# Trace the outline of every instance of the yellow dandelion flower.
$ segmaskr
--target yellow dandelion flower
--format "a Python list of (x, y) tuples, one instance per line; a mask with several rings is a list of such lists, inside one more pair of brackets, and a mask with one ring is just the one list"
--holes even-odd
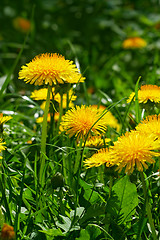
[(0, 125), (4, 124), (5, 123), (11, 119), (13, 118), (10, 116), (3, 116), (3, 113), (0, 113)]
[(89, 158), (84, 161), (84, 165), (86, 168), (97, 167), (102, 166), (100, 165), (106, 164), (107, 167), (111, 167), (113, 165), (112, 162), (111, 160), (110, 162), (110, 155), (108, 149), (104, 148), (102, 149), (101, 149), (96, 153), (94, 154)]
[[(37, 123), (42, 123), (43, 121), (43, 115), (42, 117), (38, 117), (36, 120)], [(51, 120), (51, 115), (49, 113), (47, 117), (47, 122), (50, 122)]]
[[(35, 100), (39, 101), (40, 100), (46, 100), (47, 99), (47, 95), (48, 89), (46, 88), (41, 88), (43, 89), (35, 90), (32, 92), (30, 97)], [(50, 95), (50, 99), (52, 99), (52, 95), (53, 93), (54, 95), (54, 89), (56, 88), (52, 88), (52, 94), (51, 94)]]
[[(54, 120), (57, 121), (58, 121), (59, 117), (59, 112), (55, 112), (54, 115)], [(37, 123), (42, 123), (43, 121), (43, 115), (42, 117), (38, 117), (36, 120)], [(51, 116), (52, 115), (48, 114), (47, 121), (48, 123), (51, 122)]]
[[(46, 88), (41, 88), (43, 89), (35, 90), (32, 92), (30, 97), (35, 100), (46, 100), (47, 96), (48, 89)], [(69, 106), (70, 108), (74, 106), (73, 102), (71, 101), (75, 101), (77, 97), (73, 93), (73, 89), (70, 89), (68, 93)], [(55, 94), (55, 88), (52, 88), (52, 94), (51, 92), (50, 97), (51, 101), (54, 96), (54, 100), (60, 104), (61, 102), (61, 97), (59, 93)], [(66, 108), (67, 106), (67, 94), (65, 94), (67, 93), (63, 94), (63, 108)], [(45, 107), (45, 102), (43, 102), (41, 106), (41, 107), (44, 111)]]
[[(100, 148), (105, 147), (104, 145), (106, 144), (107, 145), (109, 141), (110, 143), (111, 139), (109, 138), (102, 139), (101, 136), (94, 136), (92, 137), (88, 140), (86, 141), (85, 145), (86, 147), (95, 148)], [(82, 146), (84, 146), (84, 143), (82, 143)]]
[(98, 121), (101, 115), (94, 107), (82, 105), (81, 107), (77, 106), (76, 107), (69, 110), (67, 112), (62, 118), (61, 126), (63, 130), (64, 131), (71, 137), (74, 135), (79, 138), (80, 138), (84, 139), (87, 134), (89, 138), (93, 135), (91, 134), (98, 135), (102, 132), (102, 133), (106, 131), (107, 127), (103, 117)]
[(146, 47), (147, 43), (143, 38), (137, 37), (130, 37), (132, 38), (128, 38), (123, 41), (122, 46), (122, 47), (126, 49), (135, 48), (142, 48)]
[(0, 236), (1, 240), (10, 240), (15, 239), (15, 235), (14, 228), (11, 226), (5, 223), (4, 222), (2, 229), (1, 228), (1, 232)]
[[(104, 116), (105, 122), (106, 120), (106, 125), (116, 129), (118, 132), (120, 129), (120, 125), (117, 120), (110, 111), (107, 111), (105, 115)], [(93, 107), (97, 108), (100, 114), (102, 114), (104, 110), (108, 110), (107, 109), (105, 106), (101, 105), (98, 107), (97, 105), (93, 105)]]
[[(141, 87), (139, 91), (138, 89), (138, 99), (139, 103), (147, 103), (148, 100), (152, 102), (159, 103), (160, 101), (160, 87), (156, 85), (144, 85), (142, 86)], [(132, 92), (127, 101), (128, 103), (131, 102), (132, 98), (135, 102), (135, 94), (136, 93)]]
[[(1, 138), (0, 141), (0, 153), (7, 148), (6, 147), (6, 146), (3, 145), (7, 143), (4, 142), (3, 143)], [(2, 156), (0, 156), (0, 159), (2, 159)]]
[(110, 147), (110, 156), (113, 162), (114, 163), (118, 165), (117, 169), (120, 173), (123, 168), (125, 168), (125, 173), (131, 174), (136, 166), (138, 170), (139, 171), (143, 171), (143, 168), (148, 168), (147, 164), (145, 163), (153, 163), (156, 161), (152, 158), (155, 156), (160, 156), (160, 153), (153, 151), (160, 148), (160, 140), (155, 140), (155, 139), (154, 135), (150, 134), (150, 135), (136, 131), (132, 131), (130, 132), (126, 132), (124, 136), (119, 137), (117, 141), (113, 143), (115, 145)]
[(154, 134), (156, 138), (157, 137), (160, 138), (160, 114), (158, 115), (150, 115), (140, 123), (136, 126), (136, 130), (143, 133), (150, 134)]
[(83, 82), (85, 79), (79, 72), (75, 64), (73, 64), (73, 61), (67, 60), (61, 55), (59, 55), (55, 53), (47, 53), (36, 56), (31, 62), (30, 62), (25, 65), (27, 66), (22, 66), (22, 68), (19, 72), (19, 79), (23, 79), (27, 83), (38, 85), (49, 84), (50, 86), (58, 84), (70, 83), (74, 83)]

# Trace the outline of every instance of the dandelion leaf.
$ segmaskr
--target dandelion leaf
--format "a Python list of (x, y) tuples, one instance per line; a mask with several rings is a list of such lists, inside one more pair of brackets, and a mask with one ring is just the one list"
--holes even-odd
[(117, 206), (118, 208), (118, 216), (121, 216), (119, 224), (120, 223), (125, 222), (135, 213), (135, 209), (138, 204), (138, 197), (135, 184), (131, 183), (127, 174), (126, 176), (121, 179), (113, 186), (112, 190), (117, 196), (119, 201)]

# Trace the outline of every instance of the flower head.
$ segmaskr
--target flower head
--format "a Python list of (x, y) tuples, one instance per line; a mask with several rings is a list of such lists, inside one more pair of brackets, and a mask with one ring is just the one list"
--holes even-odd
[(85, 78), (80, 74), (75, 64), (73, 64), (73, 61), (66, 60), (63, 55), (59, 55), (55, 53), (46, 53), (37, 56), (30, 62), (24, 66), (22, 66), (22, 68), (19, 73), (19, 79), (23, 79), (27, 83), (38, 85), (49, 84), (50, 86), (58, 84), (70, 83), (74, 83), (83, 82)]
[(3, 113), (0, 113), (0, 125), (4, 124), (5, 123), (11, 119), (13, 118), (10, 116), (3, 116)]
[(136, 126), (136, 130), (140, 132), (148, 134), (148, 135), (152, 134), (156, 135), (154, 136), (160, 138), (160, 114), (158, 115), (150, 115), (140, 123)]
[[(47, 96), (47, 93), (48, 89), (46, 88), (41, 88), (43, 89), (35, 90), (31, 93), (31, 98), (33, 98), (35, 100), (46, 100)], [(72, 102), (73, 101), (75, 101), (77, 97), (73, 93), (73, 89), (70, 89), (68, 93), (69, 107), (73, 107), (74, 106)], [(56, 93), (55, 95), (55, 89), (53, 86), (52, 91), (52, 92), (50, 96), (50, 99), (54, 98), (54, 100), (60, 104), (61, 102), (61, 97), (59, 93)], [(65, 94), (67, 93), (63, 94), (63, 108), (66, 108), (67, 102), (67, 94)], [(44, 104), (42, 108), (44, 109), (45, 105), (45, 101)]]
[(103, 164), (106, 164), (107, 167), (111, 167), (113, 165), (112, 161), (110, 161), (111, 158), (110, 157), (108, 149), (104, 148), (102, 149), (101, 149), (96, 153), (94, 154), (89, 158), (84, 161), (84, 166), (88, 168), (94, 167), (98, 167)]
[[(115, 128), (118, 132), (120, 128), (120, 125), (117, 120), (114, 116), (110, 111), (106, 111), (105, 115), (104, 116), (105, 122), (106, 120), (106, 125), (112, 127), (110, 128)], [(104, 106), (102, 105), (101, 105), (98, 107), (97, 105), (93, 105), (93, 107), (97, 108), (100, 114), (103, 114), (104, 111), (108, 109)]]
[[(102, 139), (101, 136), (92, 136), (91, 138), (86, 141), (85, 146), (85, 147), (96, 148), (101, 148), (106, 146), (104, 145), (107, 145), (111, 140), (110, 138), (106, 138)], [(84, 143), (82, 143), (82, 146), (84, 146)]]
[(145, 40), (139, 37), (130, 37), (132, 38), (128, 38), (124, 40), (122, 44), (123, 48), (127, 49), (134, 48), (141, 48), (146, 47), (147, 43)]
[(27, 33), (31, 28), (31, 22), (30, 21), (26, 19), (21, 17), (18, 17), (14, 19), (13, 22), (13, 26), (18, 30), (24, 33)]
[(91, 106), (87, 106), (83, 105), (80, 107), (81, 106), (77, 106), (67, 111), (67, 112), (62, 118), (61, 126), (63, 130), (64, 131), (71, 137), (74, 135), (79, 138), (83, 138), (83, 140), (88, 133), (88, 135), (89, 138), (93, 135), (91, 134), (98, 135), (102, 132), (105, 132), (107, 128), (106, 123), (104, 117), (103, 117), (100, 119), (99, 119), (101, 115), (97, 110), (97, 109)]
[(15, 234), (14, 229), (13, 227), (5, 223), (4, 224), (1, 231), (0, 238), (3, 240), (11, 240), (15, 238)]
[[(139, 103), (147, 103), (148, 100), (152, 102), (159, 103), (160, 101), (160, 87), (156, 85), (144, 85), (142, 86), (141, 87), (139, 91), (138, 89), (138, 99)], [(131, 102), (132, 98), (135, 102), (135, 92), (132, 92), (127, 101), (128, 103)]]
[[(2, 139), (0, 139), (0, 153), (4, 150), (7, 148), (4, 146), (5, 142), (2, 142)], [(2, 159), (2, 156), (0, 156), (0, 159)]]
[(119, 170), (119, 172), (124, 168), (125, 168), (125, 172), (129, 174), (133, 172), (135, 166), (137, 167), (138, 171), (143, 171), (143, 168), (148, 168), (146, 162), (153, 164), (156, 161), (152, 158), (155, 156), (160, 156), (160, 153), (154, 151), (154, 150), (158, 150), (160, 147), (160, 140), (155, 140), (155, 139), (154, 135), (150, 134), (150, 135), (136, 131), (132, 131), (130, 132), (126, 132), (124, 136), (119, 137), (117, 141), (115, 143), (114, 141), (114, 146), (110, 147), (110, 156), (112, 160), (112, 162), (118, 165), (117, 170)]

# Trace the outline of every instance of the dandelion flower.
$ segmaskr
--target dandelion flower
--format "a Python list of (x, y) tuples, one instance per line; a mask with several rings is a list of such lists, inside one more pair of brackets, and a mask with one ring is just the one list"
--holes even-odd
[(3, 113), (0, 113), (0, 125), (4, 124), (5, 123), (11, 119), (13, 118), (10, 116), (3, 116)]
[[(156, 102), (154, 103), (159, 103), (160, 101), (160, 87), (156, 85), (145, 85), (141, 86), (140, 90), (138, 90), (138, 99), (139, 103), (147, 103), (147, 101)], [(128, 103), (131, 102), (132, 98), (135, 102), (135, 92), (132, 92), (127, 101)]]
[(67, 112), (62, 118), (61, 126), (63, 130), (64, 131), (71, 137), (74, 135), (79, 138), (80, 138), (84, 139), (87, 134), (89, 138), (93, 135), (91, 134), (98, 135), (105, 132), (107, 128), (106, 123), (103, 116), (101, 119), (99, 119), (101, 115), (94, 107), (82, 105), (81, 107), (79, 106), (77, 106), (67, 111)]
[[(112, 127), (110, 128), (115, 128), (118, 132), (120, 129), (120, 125), (117, 120), (114, 116), (110, 111), (106, 111), (105, 115), (104, 116), (105, 122), (106, 120), (106, 125)], [(108, 109), (104, 106), (102, 105), (101, 105), (98, 107), (97, 105), (93, 105), (93, 108), (94, 106), (97, 110), (98, 108), (99, 113), (102, 114), (103, 114), (104, 111)]]
[(74, 83), (83, 82), (85, 78), (80, 74), (75, 64), (73, 64), (73, 61), (67, 60), (63, 56), (56, 53), (46, 53), (37, 56), (30, 62), (25, 65), (27, 66), (22, 66), (22, 68), (19, 72), (19, 79), (23, 79), (27, 83), (38, 85), (48, 84), (51, 86), (59, 84), (70, 83)]
[[(7, 148), (3, 145), (7, 143), (3, 142), (2, 143), (2, 139), (0, 139), (0, 153), (4, 150)], [(0, 156), (0, 159), (2, 159), (2, 156)]]
[(15, 235), (14, 228), (11, 226), (5, 223), (4, 223), (2, 228), (0, 236), (1, 240), (10, 240), (15, 239)]
[(152, 134), (156, 135), (154, 136), (160, 138), (160, 114), (158, 115), (150, 115), (140, 123), (136, 126), (136, 130), (140, 132), (148, 134), (148, 135)]
[(118, 169), (120, 173), (123, 168), (125, 168), (125, 173), (131, 174), (136, 166), (138, 170), (139, 171), (143, 171), (143, 168), (148, 168), (147, 164), (145, 163), (153, 163), (156, 161), (152, 158), (155, 156), (160, 156), (160, 153), (154, 151), (154, 150), (158, 150), (160, 147), (160, 140), (155, 140), (155, 139), (154, 135), (150, 134), (150, 135), (136, 131), (132, 131), (130, 132), (126, 132), (124, 136), (119, 137), (117, 141), (113, 143), (115, 145), (110, 147), (110, 156), (112, 159), (113, 163), (118, 164), (117, 171)]
[(84, 161), (84, 165), (86, 168), (97, 167), (102, 166), (100, 165), (106, 164), (107, 167), (111, 167), (113, 165), (112, 162), (111, 160), (110, 162), (110, 157), (108, 149), (104, 148), (102, 150), (101, 148), (98, 152), (94, 154), (89, 158)]
[[(106, 145), (112, 140), (110, 138), (106, 138), (102, 139), (101, 136), (94, 136), (92, 137), (88, 140), (86, 141), (85, 145), (86, 147), (95, 148), (99, 148), (106, 147), (103, 145), (107, 144)], [(82, 146), (84, 146), (84, 143), (82, 143)]]
[[(31, 98), (35, 100), (46, 100), (47, 96), (47, 93), (48, 89), (46, 88), (41, 88), (43, 89), (35, 90), (31, 93)], [(69, 106), (70, 108), (74, 106), (73, 102), (71, 101), (75, 101), (77, 97), (73, 93), (73, 89), (71, 88), (68, 93)], [(55, 94), (55, 89), (53, 86), (52, 90), (52, 94), (51, 92), (50, 97), (51, 101), (54, 97), (54, 100), (60, 104), (61, 102), (61, 97), (59, 93)], [(67, 94), (65, 94), (67, 93), (63, 94), (63, 108), (66, 108), (67, 104)], [(45, 107), (45, 101), (41, 106), (42, 109), (46, 108)]]
[[(57, 121), (58, 121), (59, 117), (59, 112), (55, 112), (54, 115), (54, 120)], [(43, 115), (42, 117), (38, 117), (36, 120), (37, 123), (42, 123), (43, 121)], [(51, 114), (49, 113), (47, 117), (47, 121), (48, 123), (51, 122)]]
[(10, 116), (3, 116), (3, 113), (0, 113), (0, 131), (2, 134), (3, 130), (3, 124), (10, 120), (11, 119), (13, 118)]
[[(36, 120), (37, 123), (42, 123), (43, 121), (43, 115), (42, 117), (38, 117)], [(49, 113), (47, 117), (47, 122), (50, 122), (51, 120), (51, 115)]]
[(139, 37), (130, 37), (132, 38), (128, 38), (124, 40), (122, 44), (123, 48), (127, 49), (136, 48), (142, 48), (146, 47), (147, 43), (145, 40)]

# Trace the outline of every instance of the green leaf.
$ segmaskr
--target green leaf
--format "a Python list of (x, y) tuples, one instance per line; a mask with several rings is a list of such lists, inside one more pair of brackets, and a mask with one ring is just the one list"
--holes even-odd
[(64, 236), (64, 235), (60, 229), (58, 229), (60, 228), (56, 229), (52, 228), (54, 229), (39, 230), (41, 232), (45, 233), (47, 238), (47, 240), (52, 239), (54, 238), (52, 237), (59, 236)]
[(118, 215), (122, 217), (121, 218), (120, 223), (127, 221), (131, 216), (132, 215), (134, 214), (136, 206), (138, 205), (138, 197), (135, 184), (131, 183), (127, 174), (126, 176), (121, 179), (113, 186), (112, 190), (116, 195), (117, 196), (119, 201), (118, 204)]
[(87, 230), (83, 229), (80, 231), (80, 237), (78, 238), (75, 239), (77, 240), (90, 240), (90, 236)]
[(83, 197), (92, 204), (96, 203), (97, 201), (101, 199), (103, 201), (102, 197), (98, 194), (99, 193), (93, 190), (94, 186), (89, 184), (82, 180), (80, 180), (80, 184), (83, 188), (84, 189), (84, 193)]

